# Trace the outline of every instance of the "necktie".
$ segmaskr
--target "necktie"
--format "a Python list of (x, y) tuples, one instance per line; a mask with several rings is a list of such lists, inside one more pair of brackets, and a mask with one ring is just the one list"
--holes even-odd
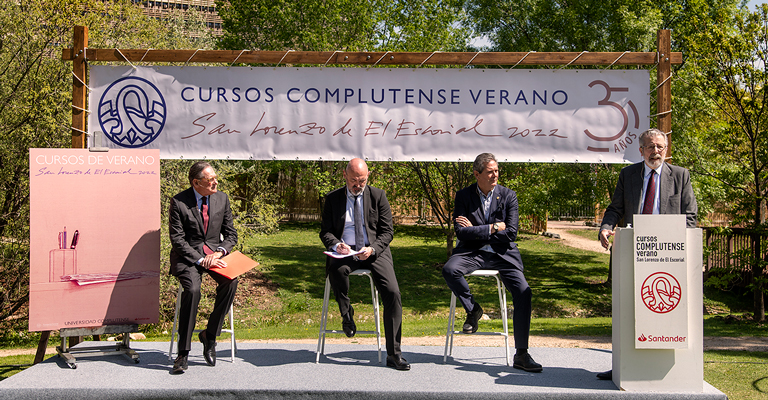
[(201, 212), (202, 214), (204, 231), (207, 233), (208, 224), (209, 220), (208, 209), (207, 200), (207, 196), (203, 196), (202, 199)]
[(656, 191), (656, 187), (655, 180), (656, 171), (653, 169), (649, 178), (648, 183), (646, 190), (643, 209), (642, 212), (644, 214), (653, 214), (653, 208)]
[[(204, 231), (207, 233), (209, 218), (208, 211), (207, 196), (203, 196), (202, 199), (201, 212), (202, 214)], [(204, 254), (208, 255), (214, 253), (207, 244), (203, 244), (203, 250)]]
[(355, 241), (355, 250), (359, 250), (364, 247), (363, 224), (363, 219), (360, 214), (359, 209), (359, 205), (360, 195), (355, 196), (354, 203), (354, 207), (353, 211), (354, 215)]

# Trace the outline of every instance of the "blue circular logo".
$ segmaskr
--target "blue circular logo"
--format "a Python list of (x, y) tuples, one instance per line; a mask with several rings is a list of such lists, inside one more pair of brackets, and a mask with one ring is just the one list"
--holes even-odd
[(164, 98), (156, 86), (145, 79), (137, 77), (126, 77), (113, 82), (104, 92), (98, 104), (98, 121), (106, 137), (119, 146), (130, 148), (136, 148), (146, 146), (155, 140), (163, 130), (166, 120), (166, 106)]

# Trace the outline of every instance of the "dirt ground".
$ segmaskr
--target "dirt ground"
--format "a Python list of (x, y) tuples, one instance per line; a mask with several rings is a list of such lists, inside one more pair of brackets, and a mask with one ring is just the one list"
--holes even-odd
[[(560, 235), (560, 239), (565, 245), (586, 250), (608, 253), (600, 244), (597, 238), (597, 228), (588, 226), (581, 222), (548, 221), (547, 232)], [(531, 336), (528, 343), (531, 348), (541, 347), (560, 348), (584, 348), (611, 349), (611, 337), (570, 336)], [(768, 351), (768, 338), (752, 337), (704, 337), (704, 350), (723, 350)], [(486, 347), (503, 346), (503, 339), (495, 336), (477, 335), (455, 335), (454, 346), (479, 346)], [(403, 338), (402, 344), (406, 346), (445, 346), (445, 336), (428, 336)], [(371, 345), (375, 344), (375, 338), (366, 336), (357, 338), (327, 337), (326, 342), (330, 344), (356, 344)], [(241, 342), (278, 343), (289, 343), (310, 344), (317, 343), (317, 339), (304, 339), (302, 340), (267, 340), (245, 341)], [(34, 354), (36, 349), (11, 349), (9, 350), (0, 350), (0, 357), (5, 356), (24, 354)], [(590, 230), (594, 232), (595, 240), (590, 240), (577, 235), (570, 234), (566, 231), (577, 229)], [(55, 353), (55, 348), (49, 347), (46, 353)], [(510, 338), (510, 347), (514, 341)]]
[[(547, 223), (547, 232), (560, 235), (560, 240), (562, 240), (565, 245), (576, 248), (608, 254), (608, 250), (604, 249), (597, 238), (599, 228), (588, 226), (583, 222), (549, 221)], [(568, 233), (567, 230), (588, 230), (594, 233), (594, 239), (592, 240), (585, 238), (581, 236)]]
[[(611, 349), (611, 337), (571, 336), (531, 336), (529, 340), (530, 348), (544, 347), (555, 348), (576, 348)], [(750, 337), (704, 337), (704, 350), (732, 350), (755, 351), (768, 351), (768, 338)], [(454, 336), (454, 346), (502, 347), (504, 343), (503, 338), (496, 336), (459, 334)], [(446, 336), (419, 337), (403, 338), (402, 345), (407, 346), (445, 346)], [(346, 338), (327, 337), (326, 342), (330, 344), (352, 344), (356, 343), (368, 345), (375, 345), (375, 337)], [(317, 339), (307, 339), (303, 340), (261, 340), (253, 342), (266, 343), (301, 343), (308, 344), (317, 343)], [(510, 347), (514, 346), (513, 341), (510, 337)]]

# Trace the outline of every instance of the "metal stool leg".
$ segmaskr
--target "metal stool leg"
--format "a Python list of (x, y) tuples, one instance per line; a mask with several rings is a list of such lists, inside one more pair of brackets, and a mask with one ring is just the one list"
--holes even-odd
[(505, 344), (505, 352), (506, 362), (507, 366), (510, 366), (509, 353), (509, 349), (508, 316), (506, 298), (506, 292), (504, 287), (501, 282), (498, 273), (495, 277), (497, 285), (497, 291), (499, 296), (500, 308), (503, 326), (504, 333), (503, 333)]
[(452, 354), (453, 341), (455, 318), (455, 312), (456, 298), (452, 291), (451, 295), (449, 317), (449, 321), (446, 333), (446, 344), (445, 346), (443, 362), (446, 363), (447, 359), (447, 356)]
[(374, 284), (374, 282), (371, 273), (366, 274), (369, 278), (371, 289), (372, 302), (374, 310), (375, 326), (375, 331), (377, 339), (378, 355), (378, 361), (381, 365), (381, 344), (380, 323), (379, 312), (378, 291)]
[(316, 363), (319, 363), (320, 354), (324, 354), (325, 335), (326, 331), (328, 311), (329, 304), (330, 286), (329, 278), (327, 276), (325, 285), (324, 294), (323, 307), (321, 317), (320, 326), (317, 349), (316, 354)]
[[(503, 332), (477, 332), (473, 335), (500, 335), (504, 336), (505, 346), (505, 357), (507, 366), (510, 366), (509, 347), (508, 318), (508, 312), (506, 300), (506, 291), (499, 277), (498, 271), (494, 270), (477, 270), (465, 276), (484, 276), (489, 277), (493, 276), (496, 280), (497, 290), (503, 327)], [(452, 354), (453, 342), (456, 331), (454, 330), (456, 307), (456, 296), (452, 291), (451, 296), (449, 316), (449, 323), (446, 334), (446, 343), (444, 353), (443, 362), (447, 362), (447, 357)]]
[[(367, 276), (370, 282), (374, 312), (375, 322), (375, 331), (357, 331), (357, 334), (374, 334), (377, 336), (378, 358), (379, 363), (381, 363), (381, 333), (380, 322), (379, 299), (379, 293), (374, 283), (372, 275), (370, 270), (362, 269), (351, 271), (350, 275), (363, 276)], [(316, 354), (316, 363), (319, 363), (320, 354), (324, 354), (325, 337), (327, 333), (344, 333), (343, 331), (329, 330), (327, 326), (330, 299), (330, 280), (326, 276), (326, 283), (324, 293), (323, 308), (321, 317), (317, 349)]]
[(227, 330), (222, 329), (222, 331), (229, 332), (230, 334), (231, 353), (230, 358), (232, 363), (234, 363), (237, 351), (235, 335), (234, 324), (234, 304), (230, 306), (229, 314), (229, 318), (230, 328), (231, 329)]

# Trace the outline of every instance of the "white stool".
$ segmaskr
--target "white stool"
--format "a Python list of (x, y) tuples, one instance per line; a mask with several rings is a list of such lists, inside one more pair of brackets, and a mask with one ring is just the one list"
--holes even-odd
[[(177, 322), (179, 317), (181, 301), (181, 296), (183, 289), (179, 284), (173, 326), (171, 336), (170, 347), (168, 355), (169, 361), (173, 361), (173, 347), (177, 334)], [(221, 329), (222, 332), (230, 333), (231, 351), (231, 362), (233, 362), (237, 351), (235, 338), (233, 310), (234, 306), (233, 304), (228, 312), (230, 329)], [(203, 331), (201, 330), (193, 330), (193, 335), (196, 333)]]
[[(509, 358), (509, 352), (508, 341), (509, 337), (508, 330), (508, 316), (506, 298), (506, 291), (499, 278), (499, 271), (495, 270), (485, 270), (479, 269), (465, 276), (477, 276), (494, 277), (496, 280), (501, 312), (501, 316), (503, 323), (503, 332), (477, 332), (472, 335), (500, 335), (504, 337), (505, 345), (504, 344), (507, 367), (510, 365)], [(443, 362), (445, 363), (448, 355), (452, 355), (453, 341), (454, 334), (463, 333), (460, 331), (454, 331), (456, 300), (455, 294), (451, 292), (450, 310), (449, 317), (449, 322), (446, 334), (446, 342)]]
[[(350, 276), (367, 276), (370, 282), (372, 299), (374, 311), (375, 325), (375, 331), (357, 331), (356, 334), (375, 334), (377, 339), (378, 353), (378, 362), (381, 363), (381, 350), (380, 329), (378, 291), (375, 286), (372, 276), (371, 271), (367, 269), (358, 269), (350, 273)], [(328, 277), (326, 277), (324, 295), (323, 305), (316, 357), (316, 363), (319, 363), (320, 354), (324, 354), (325, 338), (326, 333), (343, 334), (343, 330), (330, 330), (326, 329), (328, 316), (329, 302), (331, 287), (330, 282)]]

